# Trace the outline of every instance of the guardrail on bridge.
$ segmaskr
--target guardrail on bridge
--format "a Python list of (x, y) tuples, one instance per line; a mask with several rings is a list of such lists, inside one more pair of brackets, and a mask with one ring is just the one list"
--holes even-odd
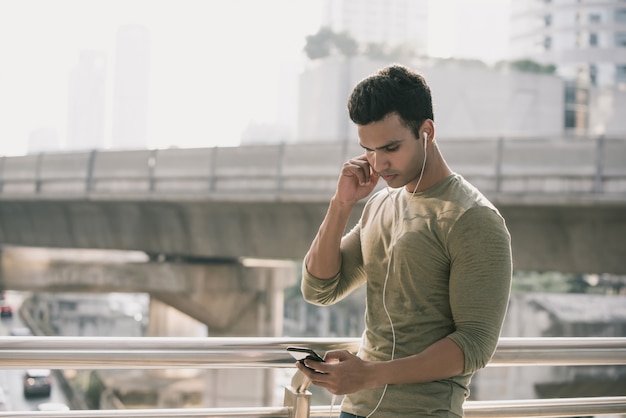
[[(0, 196), (30, 196), (104, 194), (131, 194), (144, 193), (167, 195), (230, 196), (294, 196), (331, 195), (341, 166), (345, 159), (364, 153), (357, 143), (321, 142), (189, 149), (128, 150), (124, 151), (98, 150), (87, 152), (37, 154), (12, 157), (0, 157)], [(466, 177), (487, 194), (502, 193), (582, 193), (609, 194), (626, 192), (626, 138), (554, 138), (444, 139), (438, 142), (451, 168)]]
[[(340, 339), (248, 338), (182, 338), (150, 337), (128, 338), (86, 337), (0, 337), (0, 368), (29, 367), (89, 369), (108, 368), (177, 368), (294, 367), (294, 362), (284, 349), (290, 345), (306, 345), (322, 352), (330, 349), (343, 348), (355, 351), (360, 340), (353, 338)], [(501, 338), (489, 367), (543, 365), (626, 365), (626, 338)], [(298, 370), (289, 386), (285, 388), (285, 405), (277, 407), (240, 408), (152, 409), (52, 412), (0, 412), (0, 417), (119, 417), (216, 417), (220, 416), (257, 417), (263, 416), (301, 418), (311, 416), (338, 416), (337, 407), (331, 415), (330, 407), (310, 407), (310, 393)], [(470, 418), (497, 417), (501, 418), (528, 417), (565, 417), (575, 415), (626, 414), (626, 396), (610, 397), (542, 399), (498, 401), (467, 401), (465, 407), (465, 417)]]

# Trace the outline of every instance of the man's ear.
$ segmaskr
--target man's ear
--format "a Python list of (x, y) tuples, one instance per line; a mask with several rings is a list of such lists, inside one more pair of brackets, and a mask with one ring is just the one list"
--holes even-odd
[(422, 139), (426, 142), (430, 140), (434, 139), (435, 132), (435, 128), (434, 123), (431, 119), (426, 119), (422, 124), (420, 128), (421, 135)]

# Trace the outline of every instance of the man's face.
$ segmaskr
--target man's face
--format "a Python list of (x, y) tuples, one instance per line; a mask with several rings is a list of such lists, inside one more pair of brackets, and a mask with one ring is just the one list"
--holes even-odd
[(402, 121), (397, 113), (391, 113), (380, 121), (358, 126), (358, 134), (361, 146), (365, 149), (367, 159), (372, 169), (379, 174), (387, 183), (389, 187), (395, 188), (406, 186), (409, 191), (413, 191), (420, 176), (424, 157), (423, 143), (417, 139), (413, 133)]

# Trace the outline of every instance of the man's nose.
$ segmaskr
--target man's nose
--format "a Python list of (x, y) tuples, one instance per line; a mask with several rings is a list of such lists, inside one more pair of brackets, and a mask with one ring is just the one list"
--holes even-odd
[(383, 156), (378, 152), (373, 152), (370, 158), (370, 165), (372, 166), (373, 170), (379, 173), (383, 171), (387, 168), (387, 161), (385, 157)]

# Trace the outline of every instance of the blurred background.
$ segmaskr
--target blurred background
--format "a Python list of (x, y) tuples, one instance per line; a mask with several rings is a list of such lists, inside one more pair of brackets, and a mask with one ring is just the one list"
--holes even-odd
[[(1, 0), (0, 47), (4, 58), (0, 74), (1, 154), (16, 155), (31, 152), (103, 148), (137, 148), (198, 147), (259, 142), (299, 141), (342, 136), (343, 132), (322, 133), (305, 116), (326, 103), (311, 102), (311, 92), (330, 84), (339, 59), (378, 61), (374, 67), (393, 61), (407, 64), (426, 73), (446, 69), (445, 82), (432, 81), (440, 132), (464, 135), (538, 133), (520, 122), (503, 125), (499, 117), (464, 114), (448, 102), (470, 100), (472, 107), (485, 105), (462, 93), (469, 87), (487, 92), (500, 89), (497, 78), (514, 71), (555, 77), (549, 83), (565, 84), (565, 92), (540, 98), (549, 111), (559, 112), (549, 129), (557, 134), (564, 132), (589, 133), (623, 132), (623, 95), (626, 76), (624, 53), (624, 12), (620, 1), (607, 2), (478, 0), (470, 2), (454, 0), (392, 2), (299, 0), (208, 2), (199, 0), (167, 1), (73, 1)], [(326, 89), (324, 98), (338, 118), (345, 119), (345, 87)], [(521, 111), (509, 104), (508, 114)], [(529, 100), (532, 90), (518, 100)], [(489, 76), (473, 75), (480, 70)], [(461, 127), (449, 126), (465, 122)]]
[[(215, 166), (232, 175), (250, 175), (244, 182), (212, 180), (211, 190), (233, 189), (253, 194), (264, 187), (263, 173), (330, 172), (325, 184), (332, 188), (342, 154), (358, 147), (356, 133), (346, 114), (347, 94), (359, 80), (389, 63), (401, 63), (423, 73), (432, 90), (439, 143), (461, 144), (456, 159), (460, 174), (480, 174), (502, 158), (502, 144), (479, 152), (487, 144), (548, 141), (550, 148), (504, 147), (504, 156), (534, 167), (537, 183), (561, 166), (569, 178), (551, 184), (537, 206), (567, 201), (588, 210), (567, 215), (543, 214), (542, 259), (535, 264), (520, 259), (503, 337), (543, 337), (626, 336), (626, 281), (624, 260), (603, 267), (585, 267), (582, 254), (591, 259), (606, 246), (626, 252), (623, 231), (626, 124), (626, 3), (622, 0), (219, 0), (0, 0), (0, 232), (3, 335), (138, 336), (283, 336), (358, 337), (363, 329), (364, 295), (362, 289), (336, 306), (324, 309), (304, 304), (299, 289), (299, 257), (318, 225), (314, 220), (290, 237), (293, 248), (282, 255), (254, 236), (256, 222), (270, 224), (285, 213), (243, 198), (220, 200), (193, 183)], [(109, 371), (56, 370), (43, 385), (44, 396), (27, 397), (25, 371), (0, 370), (0, 386), (8, 395), (6, 409), (31, 410), (48, 401), (80, 408), (213, 407), (282, 404), (282, 390), (294, 370), (264, 372), (261, 376), (221, 370)], [(472, 399), (511, 399), (622, 394), (626, 391), (626, 370), (622, 367), (535, 368), (482, 370), (473, 381)], [(221, 296), (189, 302), (188, 293), (196, 274), (206, 274), (204, 291)], [(562, 257), (563, 240), (573, 248), (589, 240), (591, 248), (551, 269), (550, 259)], [(246, 399), (224, 382), (259, 381)], [(520, 202), (533, 200), (533, 192), (505, 184)], [(258, 164), (257, 171), (247, 171), (231, 161), (243, 156)], [(292, 166), (277, 165), (271, 158), (288, 155), (295, 150)], [(219, 280), (235, 277), (241, 288), (225, 291)], [(160, 191), (164, 187), (166, 205), (140, 193)], [(532, 215), (514, 237), (522, 237), (536, 220)], [(329, 404), (328, 393), (315, 391), (315, 403)], [(611, 187), (597, 188), (603, 174), (612, 174)], [(231, 310), (232, 306), (261, 306), (257, 311)], [(301, 217), (316, 220), (323, 208), (314, 213), (302, 211)], [(276, 240), (289, 229), (277, 221)], [(241, 254), (231, 236), (244, 236)], [(545, 227), (565, 224), (557, 236)], [(269, 278), (257, 271), (278, 270)], [(259, 313), (272, 318), (258, 323)], [(250, 215), (242, 207), (257, 206)], [(136, 245), (136, 235), (148, 244)], [(581, 232), (580, 223), (593, 225)], [(237, 267), (221, 265), (234, 260)]]

